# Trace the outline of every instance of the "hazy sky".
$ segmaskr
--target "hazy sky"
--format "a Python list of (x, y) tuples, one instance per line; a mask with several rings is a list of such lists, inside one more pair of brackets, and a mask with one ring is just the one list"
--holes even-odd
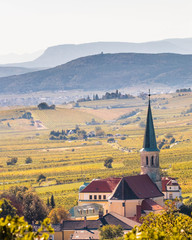
[(112, 41), (135, 42), (140, 42), (158, 40), (168, 38), (179, 38), (192, 37), (192, 0), (0, 0), (0, 55), (13, 52), (18, 53), (23, 53), (36, 51), (41, 49), (45, 49), (50, 46), (68, 43), (80, 43), (100, 41)]

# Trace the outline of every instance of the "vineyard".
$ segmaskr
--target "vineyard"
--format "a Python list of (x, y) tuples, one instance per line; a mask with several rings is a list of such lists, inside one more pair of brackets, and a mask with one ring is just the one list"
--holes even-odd
[[(80, 103), (80, 107), (74, 108), (68, 105), (57, 106), (55, 110), (39, 110), (35, 107), (23, 108), (14, 108), (0, 109), (0, 190), (3, 191), (15, 185), (24, 185), (34, 188), (41, 198), (45, 200), (53, 194), (57, 205), (64, 205), (68, 209), (77, 203), (78, 195), (78, 189), (84, 182), (88, 182), (95, 178), (101, 178), (139, 174), (140, 170), (140, 156), (139, 151), (142, 147), (144, 132), (144, 125), (146, 117), (147, 107), (147, 99), (143, 100), (139, 98), (134, 99), (118, 100), (104, 100)], [(182, 192), (189, 196), (192, 192), (192, 113), (186, 113), (192, 101), (192, 93), (178, 94), (156, 95), (152, 95), (152, 108), (157, 140), (157, 145), (161, 144), (160, 160), (161, 170), (164, 176), (168, 175), (177, 178), (182, 188)], [(98, 125), (106, 134), (101, 137), (97, 136), (79, 140), (50, 140), (49, 135), (52, 130), (72, 129), (77, 125), (83, 130), (87, 132), (94, 131), (97, 125), (87, 125), (92, 119), (96, 120)], [(108, 168), (104, 167), (104, 161), (108, 156), (113, 158), (112, 168)], [(26, 112), (31, 112), (33, 119), (23, 119), (22, 116)], [(11, 166), (6, 163), (12, 158), (17, 158), (17, 162)], [(41, 173), (46, 177), (46, 181), (36, 181)], [(107, 134), (113, 137), (115, 141), (110, 143)], [(32, 159), (32, 163), (26, 163), (27, 156)], [(130, 112), (136, 112), (134, 116), (130, 116)]]

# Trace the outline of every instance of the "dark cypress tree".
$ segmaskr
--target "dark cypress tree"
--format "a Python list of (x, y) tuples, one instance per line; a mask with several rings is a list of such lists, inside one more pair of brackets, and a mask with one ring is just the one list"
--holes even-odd
[(95, 95), (95, 100), (99, 100), (98, 94)]
[(55, 206), (55, 202), (53, 194), (52, 193), (51, 200), (51, 207), (54, 208)]

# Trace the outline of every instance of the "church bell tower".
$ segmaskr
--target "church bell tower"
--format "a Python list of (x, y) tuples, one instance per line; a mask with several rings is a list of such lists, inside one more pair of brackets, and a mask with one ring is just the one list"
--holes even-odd
[(148, 109), (146, 125), (143, 147), (140, 151), (141, 161), (141, 174), (148, 174), (148, 175), (157, 186), (158, 186), (159, 190), (162, 190), (161, 178), (160, 174), (159, 163), (159, 149), (157, 148), (155, 132), (153, 122), (150, 100), (150, 91), (149, 94), (149, 98)]

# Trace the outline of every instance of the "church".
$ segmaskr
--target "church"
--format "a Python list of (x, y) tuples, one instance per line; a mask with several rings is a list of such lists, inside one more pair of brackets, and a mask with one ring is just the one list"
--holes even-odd
[(169, 177), (165, 177), (161, 178), (159, 163), (159, 150), (157, 147), (155, 132), (152, 115), (150, 99), (150, 93), (149, 95), (148, 110), (146, 124), (143, 147), (140, 151), (141, 165), (141, 171), (140, 175), (118, 178), (94, 179), (91, 183), (80, 186), (78, 205), (76, 209), (79, 218), (87, 216), (96, 216), (98, 213), (93, 207), (89, 208), (90, 204), (100, 207), (104, 214), (115, 213), (138, 222), (140, 217), (152, 212), (159, 212), (163, 210), (165, 199), (170, 199), (181, 198), (181, 188), (176, 180)]

